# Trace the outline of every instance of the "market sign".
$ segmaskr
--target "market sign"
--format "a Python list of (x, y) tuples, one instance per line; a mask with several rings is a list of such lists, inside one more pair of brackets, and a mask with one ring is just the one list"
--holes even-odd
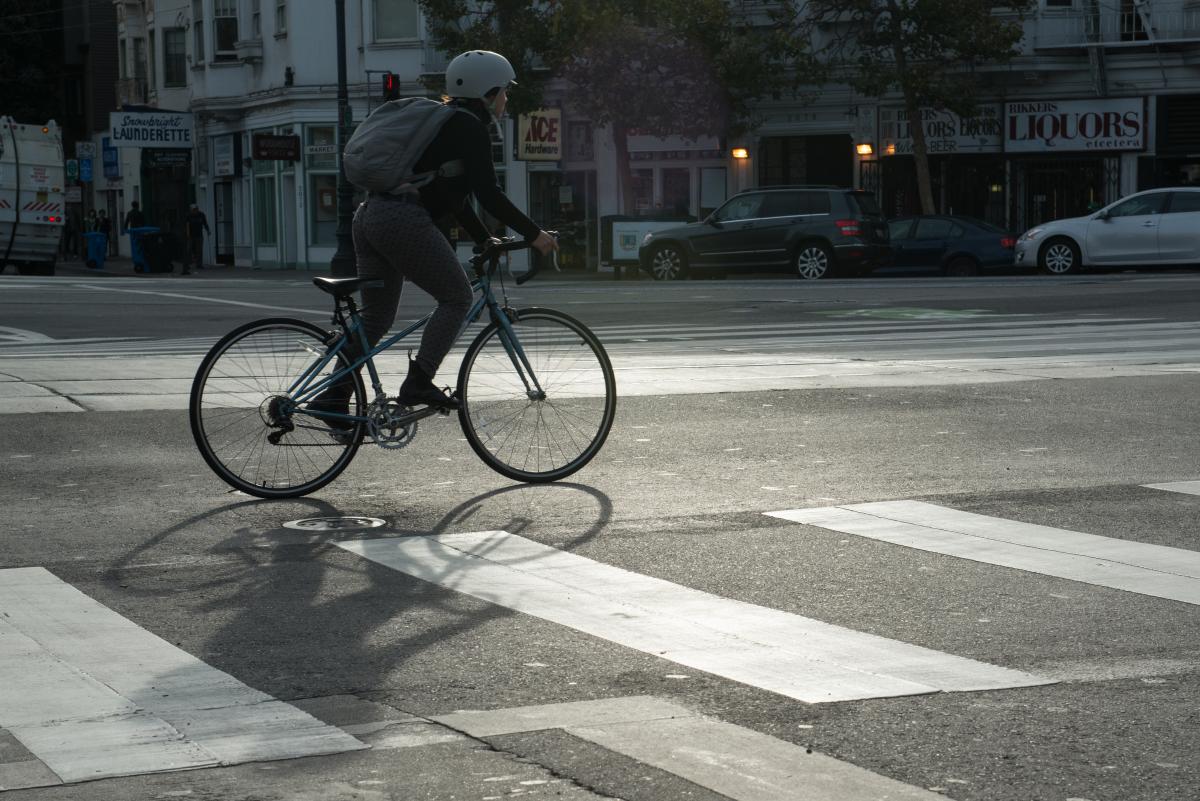
[[(994, 153), (1003, 150), (1003, 123), (1000, 104), (985, 104), (980, 106), (974, 116), (964, 118), (949, 110), (921, 109), (922, 124), (928, 154), (971, 153)], [(905, 108), (884, 107), (879, 110), (880, 155), (911, 155), (913, 150), (911, 121)]]
[(136, 148), (180, 148), (191, 149), (193, 145), (193, 115), (189, 113), (175, 112), (110, 112), (111, 143), (113, 147)]
[(1016, 101), (1008, 103), (1006, 109), (1005, 149), (1010, 152), (1126, 151), (1144, 149), (1146, 142), (1146, 105), (1143, 97), (1130, 98), (1048, 101)]
[(563, 143), (561, 109), (542, 109), (530, 113), (521, 115), (519, 119), (518, 134), (518, 159), (533, 161), (557, 161), (563, 158)]
[(300, 160), (301, 143), (299, 135), (280, 135), (256, 133), (252, 135), (252, 156), (254, 160), (281, 161), (295, 162)]

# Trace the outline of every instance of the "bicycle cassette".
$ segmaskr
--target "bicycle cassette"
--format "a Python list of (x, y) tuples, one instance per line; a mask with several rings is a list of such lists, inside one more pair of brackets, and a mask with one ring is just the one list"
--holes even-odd
[(405, 416), (412, 412), (412, 408), (402, 405), (395, 397), (374, 401), (367, 410), (367, 429), (377, 445), (386, 449), (400, 449), (411, 443), (417, 432), (418, 426), (416, 421), (402, 422)]

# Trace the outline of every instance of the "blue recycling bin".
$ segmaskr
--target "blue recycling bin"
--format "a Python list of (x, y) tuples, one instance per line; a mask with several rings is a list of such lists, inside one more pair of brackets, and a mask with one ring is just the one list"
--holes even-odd
[(86, 240), (86, 263), (89, 268), (98, 269), (103, 269), (106, 260), (108, 247), (108, 236), (101, 232), (85, 232), (84, 236)]
[(160, 228), (152, 226), (143, 226), (127, 229), (126, 233), (130, 236), (131, 254), (135, 272), (151, 272), (143, 245), (143, 238), (149, 234), (157, 234)]

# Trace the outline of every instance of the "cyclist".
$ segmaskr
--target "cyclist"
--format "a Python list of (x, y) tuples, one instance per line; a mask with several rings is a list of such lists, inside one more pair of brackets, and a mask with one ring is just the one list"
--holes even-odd
[[(446, 68), (446, 102), (463, 112), (452, 116), (415, 164), (415, 172), (431, 171), (450, 161), (461, 160), (465, 169), (455, 177), (440, 177), (410, 194), (371, 195), (358, 207), (352, 223), (359, 277), (383, 279), (383, 287), (362, 290), (364, 334), (372, 348), (392, 326), (406, 277), (439, 303), (424, 331), (418, 351), (398, 392), (399, 401), (407, 406), (425, 405), (448, 409), (458, 408), (458, 399), (433, 385), (433, 378), (452, 345), (472, 303), (471, 284), (448, 239), (452, 217), (481, 245), (491, 236), (467, 200), (473, 195), (488, 213), (521, 235), (545, 256), (558, 247), (556, 241), (510, 202), (500, 187), (494, 170), (490, 126), (499, 123), (507, 103), (507, 89), (516, 82), (511, 62), (498, 53), (473, 49), (454, 58)], [(346, 414), (354, 385), (347, 379), (325, 391), (310, 407)], [(329, 426), (343, 429), (353, 424), (328, 419)], [(348, 354), (357, 359), (357, 348)]]

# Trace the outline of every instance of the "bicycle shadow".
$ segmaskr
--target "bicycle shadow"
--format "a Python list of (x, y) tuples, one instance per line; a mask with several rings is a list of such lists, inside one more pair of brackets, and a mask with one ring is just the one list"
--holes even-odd
[[(582, 484), (503, 487), (477, 495), (448, 510), (432, 527), (416, 530), (402, 524), (398, 514), (380, 528), (353, 531), (315, 532), (276, 527), (256, 530), (243, 525), (209, 548), (225, 557), (218, 565), (206, 567), (202, 581), (187, 584), (187, 597), (163, 600), (177, 607), (176, 614), (221, 622), (194, 648), (199, 659), (280, 700), (382, 691), (405, 699), (407, 712), (419, 708), (439, 692), (432, 687), (446, 680), (444, 666), (453, 659), (454, 682), (470, 683), (503, 669), (504, 656), (481, 648), (479, 629), (494, 622), (518, 618), (520, 614), (409, 575), (343, 550), (337, 543), (348, 539), (386, 537), (426, 537), (434, 540), (440, 534), (502, 529), (516, 534), (536, 529), (548, 513), (546, 507), (560, 508), (568, 496), (593, 512), (585, 527), (554, 547), (570, 550), (595, 539), (611, 521), (612, 502), (603, 492)], [(155, 547), (187, 527), (274, 501), (249, 500), (233, 503), (177, 523), (133, 549), (109, 569), (107, 577), (118, 580)], [(335, 502), (303, 498), (298, 503), (324, 518), (347, 515)], [(177, 588), (141, 590), (145, 596), (179, 595)], [(444, 577), (456, 570), (473, 569), (468, 565), (447, 562)], [(464, 647), (474, 656), (467, 663), (456, 657)]]

